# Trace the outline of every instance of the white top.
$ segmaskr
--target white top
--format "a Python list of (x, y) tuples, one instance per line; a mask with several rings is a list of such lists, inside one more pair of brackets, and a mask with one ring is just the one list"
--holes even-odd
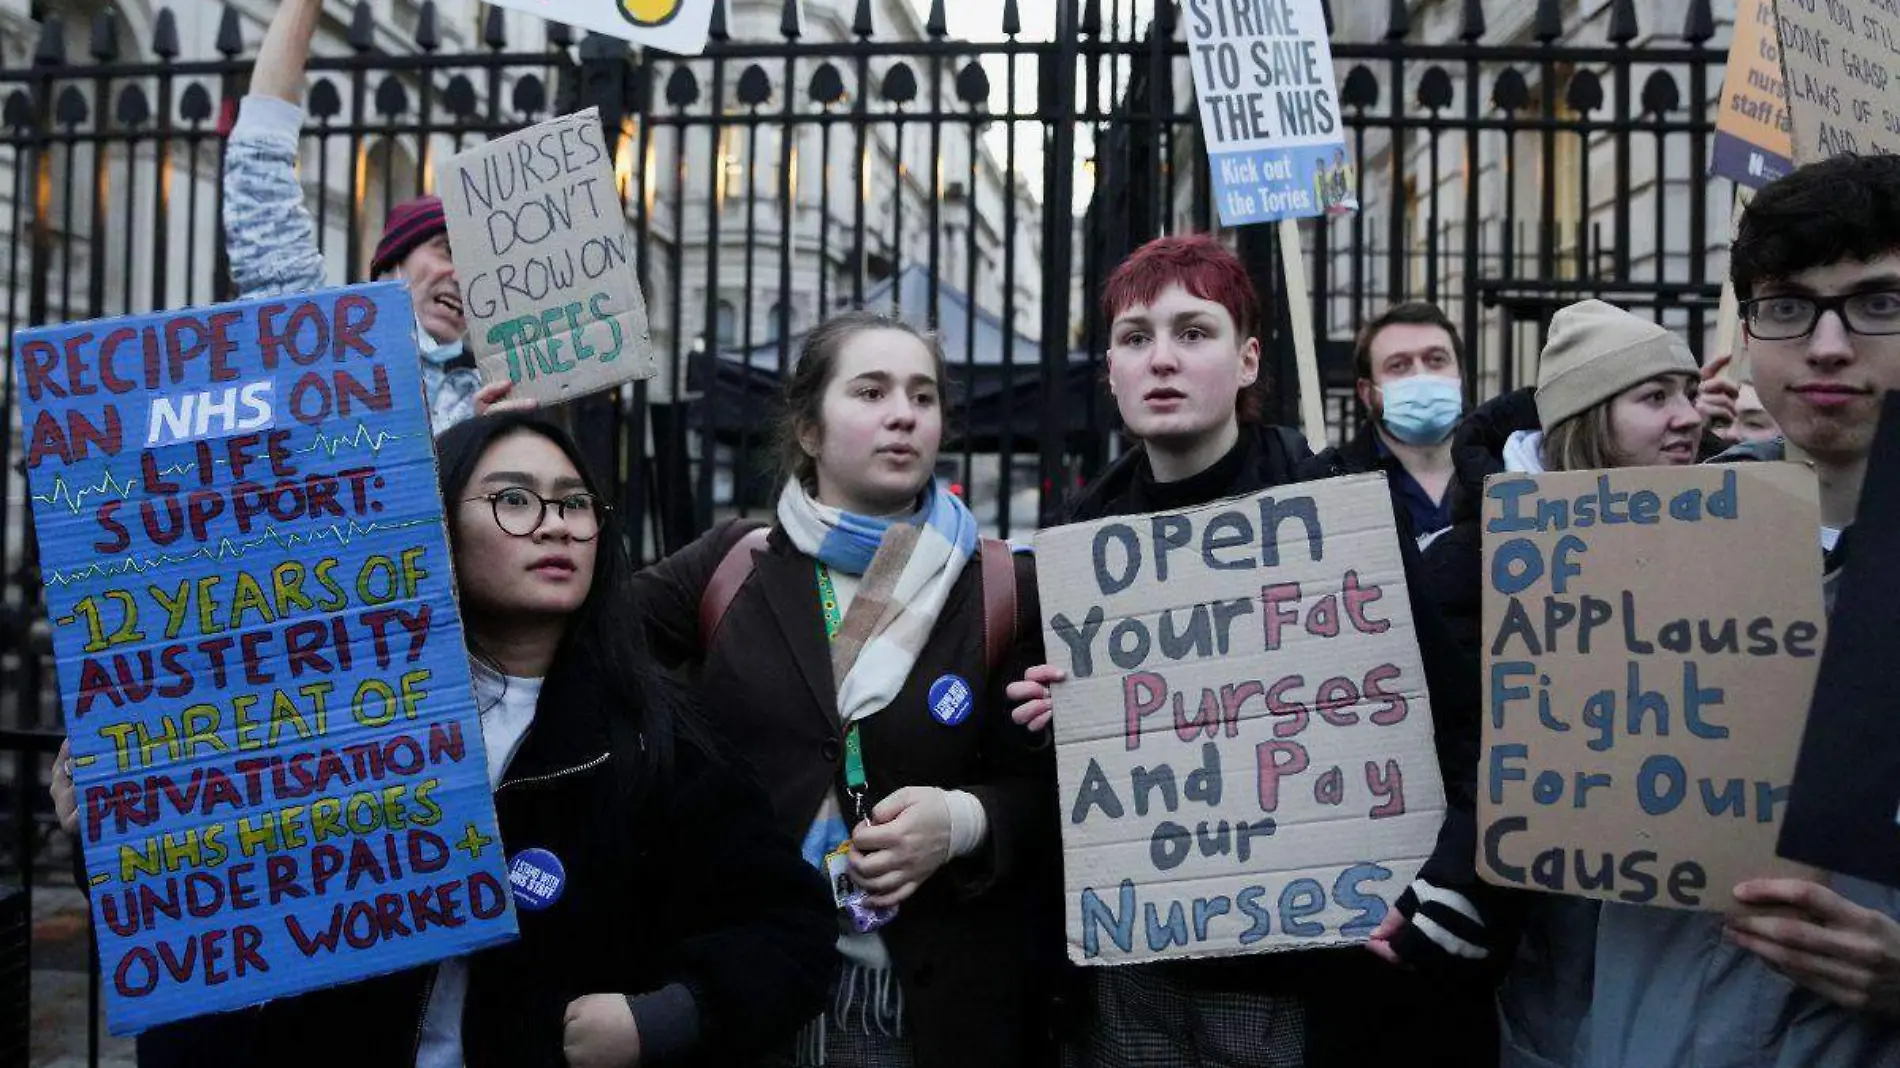
[[(543, 680), (500, 675), (481, 665), (471, 663), (474, 691), (480, 718), (491, 790), (498, 786), (507, 767), (518, 750), (532, 721)], [(466, 957), (455, 957), (440, 963), (424, 1016), (416, 1068), (464, 1068), (460, 1026), (468, 979)]]

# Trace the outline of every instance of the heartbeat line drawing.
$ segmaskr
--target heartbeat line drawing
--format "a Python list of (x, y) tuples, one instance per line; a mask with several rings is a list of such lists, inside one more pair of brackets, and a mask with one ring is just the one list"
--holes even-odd
[[(32, 500), (50, 505), (63, 505), (76, 515), (82, 514), (84, 502), (90, 497), (108, 495), (121, 499), (133, 496), (142, 487), (142, 480), (135, 478), (129, 481), (118, 480), (109, 467), (103, 469), (98, 483), (91, 485), (82, 485), (76, 489), (66, 480), (63, 474), (55, 474), (52, 485), (46, 494), (34, 494)], [(163, 473), (180, 473), (176, 468)], [(192, 465), (185, 465), (186, 470)]]
[(318, 430), (311, 445), (297, 451), (309, 453), (324, 450), (332, 460), (338, 452), (346, 448), (367, 448), (375, 458), (389, 442), (401, 440), (411, 436), (388, 431), (373, 431), (364, 423), (359, 421), (354, 432), (348, 435), (332, 437)]
[[(75, 488), (62, 474), (55, 474), (52, 485), (45, 494), (34, 494), (32, 499), (50, 506), (64, 506), (77, 516), (83, 514), (85, 502), (91, 497), (110, 496), (116, 499), (129, 499), (140, 494), (144, 486), (143, 479), (120, 480), (108, 467), (103, 469), (98, 483)], [(348, 435), (331, 436), (319, 430), (309, 446), (296, 450), (299, 454), (323, 452), (331, 459), (345, 449), (367, 449), (374, 459), (389, 443), (411, 436), (387, 431), (373, 431), (364, 423), (359, 421), (354, 431)], [(195, 460), (159, 468), (157, 474), (161, 477), (190, 474), (198, 469)], [(229, 466), (228, 456), (212, 460), (212, 466)]]
[(348, 546), (353, 540), (366, 535), (442, 523), (441, 516), (430, 516), (393, 523), (377, 522), (360, 525), (353, 520), (345, 524), (334, 524), (311, 531), (281, 534), (274, 528), (266, 528), (260, 537), (248, 540), (221, 538), (215, 546), (207, 545), (185, 554), (166, 553), (143, 557), (130, 555), (111, 561), (98, 561), (70, 571), (54, 571), (46, 573), (45, 584), (49, 587), (62, 587), (96, 578), (106, 578), (132, 573), (141, 575), (154, 570), (199, 559), (214, 561), (242, 558), (247, 552), (269, 544), (287, 551), (333, 538), (339, 546)]

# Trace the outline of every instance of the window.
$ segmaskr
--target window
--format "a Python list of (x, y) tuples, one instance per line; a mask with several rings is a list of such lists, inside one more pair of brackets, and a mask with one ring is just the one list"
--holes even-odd
[(722, 349), (734, 345), (737, 335), (737, 307), (729, 300), (720, 300), (717, 306), (717, 316), (715, 328), (715, 341)]

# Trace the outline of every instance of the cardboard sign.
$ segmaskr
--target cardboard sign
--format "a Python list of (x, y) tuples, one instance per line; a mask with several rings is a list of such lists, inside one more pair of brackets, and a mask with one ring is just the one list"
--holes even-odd
[(1047, 653), (1070, 677), (1054, 688), (1069, 954), (1079, 964), (1122, 964), (1162, 958), (1236, 955), (1363, 941), (1414, 877), (1435, 844), (1445, 807), (1426, 689), (1386, 482), (1376, 475), (1291, 485), (1178, 513), (1112, 519), (1038, 532), (1035, 543)]
[(494, 0), (499, 6), (527, 11), (550, 21), (600, 33), (681, 55), (697, 55), (705, 50), (714, 0)]
[(1888, 393), (1856, 514), (1847, 580), (1838, 583), (1828, 638), (1795, 769), (1794, 788), (1780, 838), (1782, 856), (1900, 888), (1900, 717), (1895, 714), (1892, 660), (1900, 644), (1900, 619), (1893, 607), (1900, 599), (1900, 394)]
[(1196, 89), (1215, 196), (1223, 225), (1233, 226), (1357, 210), (1356, 185), (1347, 149), (1321, 0), (1186, 0), (1185, 9), (1192, 75)]
[(383, 283), (146, 316), (21, 331), (14, 354), (30, 483), (63, 709), (72, 745), (92, 914), (111, 1029), (120, 1034), (439, 960), (507, 940), (516, 932), (456, 604), (409, 302), (400, 284)]
[(1779, 178), (1792, 170), (1791, 121), (1775, 26), (1774, 0), (1739, 0), (1711, 154), (1710, 173), (1753, 190)]
[(1891, 154), (1900, 149), (1900, 20), (1895, 17), (1893, 0), (1774, 0), (1778, 24), (1779, 47), (1787, 84), (1793, 124), (1793, 159), (1800, 165), (1844, 154)]
[(513, 381), (515, 395), (556, 403), (655, 374), (647, 312), (633, 263), (634, 241), (628, 230), (596, 108), (537, 124), (441, 162), (437, 174), (468, 321), (468, 340), (484, 379)]
[(1483, 589), (1485, 708), (1479, 778), (1479, 872), (1498, 884), (1650, 906), (1720, 910), (1730, 905), (1733, 885), (1750, 878), (1797, 874), (1773, 849), (1789, 790), (1797, 743), (1823, 640), (1817, 484), (1812, 473), (1797, 464), (1748, 463), (1684, 468), (1637, 468), (1489, 478), (1483, 508)]

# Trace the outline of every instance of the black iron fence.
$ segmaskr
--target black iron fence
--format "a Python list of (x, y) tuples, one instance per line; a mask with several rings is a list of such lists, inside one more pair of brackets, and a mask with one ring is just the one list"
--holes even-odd
[[(1129, 250), (1153, 235), (1214, 224), (1191, 84), (1172, 6), (1148, 0), (1056, 0), (1053, 38), (1024, 40), (1016, 0), (1008, 0), (989, 43), (950, 39), (942, 0), (914, 27), (875, 26), (871, 0), (857, 0), (847, 25), (812, 19), (796, 0), (718, 3), (710, 48), (701, 58), (643, 54), (556, 26), (527, 46), (510, 41), (502, 12), (489, 8), (475, 48), (445, 49), (433, 2), (422, 2), (408, 48), (386, 51), (367, 2), (356, 5), (343, 54), (312, 59), (301, 172), (335, 282), (360, 278), (387, 206), (429, 188), (434, 159), (546, 116), (596, 105), (612, 141), (660, 352), (661, 378), (577, 404), (569, 416), (617, 487), (642, 558), (678, 547), (722, 513), (769, 508), (773, 483), (763, 469), (772, 390), (811, 324), (846, 303), (887, 305), (942, 332), (963, 403), (942, 463), (986, 524), (1022, 536), (1114, 448), (1114, 409), (1099, 385), (1105, 328), (1093, 310), (1103, 278)], [(1427, 39), (1398, 0), (1378, 41), (1334, 43), (1361, 212), (1307, 225), (1307, 269), (1335, 432), (1352, 417), (1349, 337), (1387, 303), (1412, 296), (1442, 303), (1465, 333), (1473, 398), (1527, 382), (1551, 310), (1592, 294), (1655, 313), (1701, 350), (1720, 293), (1710, 262), (1725, 235), (1732, 190), (1704, 177), (1723, 61), (1710, 2), (1694, 0), (1682, 28), (1642, 27), (1634, 0), (1614, 0), (1586, 27), (1564, 26), (1559, 0), (1540, 0), (1523, 32), (1493, 39), (1481, 0), (1465, 0), (1455, 33)], [(230, 297), (218, 224), (223, 141), (250, 73), (244, 24), (227, 8), (210, 49), (183, 47), (172, 12), (161, 9), (146, 40), (130, 40), (109, 12), (83, 28), (46, 19), (28, 62), (0, 69), (0, 298), (7, 334), (26, 325), (174, 307)], [(59, 727), (10, 376), (0, 395), (0, 739), (0, 880), (48, 866), (53, 832), (43, 784)], [(1276, 240), (1261, 227), (1232, 235), (1269, 302), (1269, 411), (1290, 422), (1298, 408)], [(732, 28), (770, 6), (777, 32), (741, 41)]]

